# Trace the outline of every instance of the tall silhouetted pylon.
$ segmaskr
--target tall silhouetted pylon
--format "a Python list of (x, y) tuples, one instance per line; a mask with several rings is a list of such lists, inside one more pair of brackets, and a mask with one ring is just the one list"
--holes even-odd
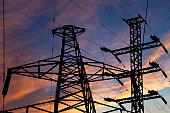
[[(85, 28), (81, 28), (71, 25), (65, 25), (65, 26), (55, 29), (53, 29), (53, 34), (60, 36), (62, 39), (62, 44), (60, 60), (58, 78), (56, 93), (54, 105), (54, 113), (62, 112), (63, 111), (67, 111), (74, 108), (74, 109), (88, 113), (96, 113), (96, 112), (93, 100), (88, 81), (84, 65), (80, 51), (79, 45), (77, 42), (77, 36), (85, 32)], [(63, 105), (67, 106), (67, 107), (63, 109), (62, 107)], [(81, 106), (85, 107), (84, 108), (83, 110)], [(68, 102), (70, 103), (71, 101), (71, 106)], [(59, 108), (60, 105), (60, 110)]]
[(145, 20), (141, 17), (143, 16), (137, 15), (139, 16), (130, 19), (124, 20), (129, 26), (130, 28), (130, 47), (120, 48), (121, 49), (111, 50), (107, 48), (103, 47), (102, 46), (101, 50), (112, 53), (119, 62), (121, 63), (121, 61), (118, 57), (118, 55), (122, 55), (125, 54), (130, 53), (130, 66), (131, 70), (128, 73), (130, 74), (131, 84), (131, 97), (121, 99), (117, 99), (117, 100), (109, 98), (105, 98), (106, 101), (112, 101), (116, 102), (121, 106), (123, 107), (122, 104), (129, 103), (131, 103), (131, 112), (138, 113), (144, 113), (144, 102), (142, 101), (156, 98), (160, 98), (166, 103), (161, 95), (159, 95), (157, 91), (149, 90), (148, 92), (149, 94), (144, 95), (143, 92), (143, 74), (151, 73), (153, 72), (162, 71), (163, 75), (167, 78), (167, 76), (164, 71), (160, 68), (158, 64), (154, 62), (150, 62), (151, 67), (143, 68), (142, 67), (142, 51), (146, 49), (162, 46), (166, 53), (168, 52), (161, 42), (160, 41), (156, 36), (151, 36), (150, 38), (154, 41), (145, 43), (144, 42), (141, 37), (141, 23), (145, 22)]

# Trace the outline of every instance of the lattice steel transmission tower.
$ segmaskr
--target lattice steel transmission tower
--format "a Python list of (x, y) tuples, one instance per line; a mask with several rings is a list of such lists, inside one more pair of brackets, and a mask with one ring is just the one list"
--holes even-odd
[(103, 50), (103, 51), (112, 53), (119, 62), (121, 62), (121, 61), (118, 57), (118, 55), (122, 55), (125, 54), (130, 53), (130, 63), (131, 71), (129, 72), (131, 81), (131, 97), (128, 98), (120, 99), (115, 100), (110, 98), (105, 98), (106, 101), (113, 101), (118, 103), (119, 105), (127, 103), (131, 103), (131, 112), (140, 113), (144, 113), (144, 106), (143, 101), (145, 100), (157, 98), (160, 98), (167, 104), (166, 100), (160, 95), (159, 95), (157, 91), (149, 90), (147, 95), (143, 95), (143, 74), (151, 73), (153, 72), (162, 71), (162, 72), (167, 79), (167, 76), (164, 71), (160, 68), (158, 64), (154, 62), (150, 62), (151, 67), (146, 68), (142, 68), (142, 51), (150, 48), (162, 46), (166, 53), (168, 53), (168, 52), (164, 46), (156, 36), (153, 36), (149, 37), (153, 40), (152, 42), (144, 43), (141, 37), (141, 23), (145, 22), (145, 21), (139, 14), (137, 17), (125, 20), (124, 18), (124, 20), (130, 27), (130, 47), (127, 47), (115, 50), (111, 50), (104, 47), (100, 49)]
[[(85, 112), (88, 113), (96, 113), (96, 112), (92, 96), (85, 70), (84, 66), (84, 62), (82, 60), (82, 56), (80, 52), (79, 45), (76, 38), (79, 35), (85, 32), (85, 29), (83, 28), (76, 27), (72, 25), (67, 25), (65, 26), (57, 29), (53, 29), (53, 34), (55, 34), (61, 37), (62, 39), (62, 46), (60, 60), (59, 69), (57, 86), (55, 100), (56, 100), (54, 103), (54, 113), (56, 113), (67, 110), (68, 109), (73, 109), (71, 108), (73, 107), (77, 109), (77, 110), (84, 111), (80, 109), (82, 105), (83, 106), (85, 107)], [(69, 108), (61, 110), (58, 109), (60, 104), (68, 105), (67, 101), (69, 101), (72, 103), (72, 107), (71, 106)], [(69, 98), (71, 97), (72, 99)]]
[[(126, 20), (125, 21), (130, 27), (130, 59), (131, 74), (131, 97), (135, 97), (132, 100), (132, 109), (130, 110), (137, 112), (135, 113), (142, 112), (143, 108), (143, 76), (141, 71), (142, 67), (142, 49), (141, 28), (141, 23), (145, 22), (143, 18), (139, 16), (138, 17)], [(134, 101), (137, 100), (139, 101)]]
[[(53, 112), (43, 108), (41, 106), (45, 104), (54, 103), (54, 113), (65, 112), (73, 112), (72, 109), (85, 113), (96, 113), (95, 104), (100, 105), (104, 107), (110, 108), (108, 112), (118, 111), (123, 112), (121, 111), (131, 112), (125, 109), (119, 108), (102, 103), (93, 100), (92, 95), (89, 84), (89, 82), (94, 82), (99, 81), (116, 79), (119, 83), (121, 78), (126, 78), (130, 76), (129, 71), (117, 67), (106, 64), (102, 62), (91, 59), (81, 55), (79, 45), (77, 41), (77, 36), (78, 36), (85, 32), (85, 28), (81, 28), (71, 25), (65, 25), (65, 26), (58, 28), (52, 30), (53, 35), (56, 35), (62, 38), (62, 42), (61, 55), (31, 63), (15, 67), (9, 68), (7, 74), (2, 94), (3, 94), (4, 98), (7, 94), (10, 82), (11, 76), (14, 74), (34, 78), (50, 81), (57, 82), (57, 86), (55, 95), (55, 99), (43, 102), (5, 110), (5, 112), (9, 112), (22, 109), (25, 109), (25, 112), (28, 113), (31, 109), (35, 109), (44, 112), (53, 113)], [(93, 73), (86, 73), (85, 67), (93, 68)], [(55, 75), (52, 78), (51, 75)], [(4, 113), (1, 110), (0, 113)]]

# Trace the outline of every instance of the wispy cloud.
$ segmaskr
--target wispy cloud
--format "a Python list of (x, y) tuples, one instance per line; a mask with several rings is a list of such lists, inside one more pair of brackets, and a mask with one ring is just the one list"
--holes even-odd
[[(20, 27), (33, 33), (34, 34), (38, 34), (41, 38), (49, 41), (51, 37), (49, 39), (49, 33), (51, 36), (51, 31), (47, 31), (42, 25), (48, 28), (52, 29), (53, 8), (48, 6), (54, 5), (52, 1), (48, 2), (43, 0), (36, 1), (32, 0), (27, 1), (15, 0), (26, 5), (22, 6), (11, 0), (7, 0), (8, 6), (6, 3), (6, 24), (7, 44), (11, 49), (7, 48), (7, 68), (20, 65), (24, 63), (32, 62), (32, 60), (36, 60), (51, 56), (49, 55), (47, 49), (51, 48), (44, 45), (39, 39), (35, 38), (30, 38), (30, 35), (24, 33), (19, 28)], [(87, 40), (79, 36), (78, 40), (81, 48), (88, 51), (87, 52), (100, 60), (104, 60), (103, 56), (100, 50), (99, 46), (105, 46), (111, 49), (115, 49), (120, 47), (128, 46), (118, 39), (116, 37), (94, 20), (93, 16), (98, 19), (103, 23), (108, 23), (106, 18), (103, 16), (106, 10), (104, 5), (101, 1), (95, 0), (91, 0), (83, 1), (73, 0), (78, 4), (85, 10), (84, 12), (81, 8), (74, 3), (68, 0), (65, 1), (61, 0), (56, 1), (56, 26), (59, 24), (63, 25), (68, 24), (72, 24), (87, 28), (85, 33), (81, 35), (86, 38), (89, 39)], [(6, 98), (7, 103), (6, 104), (7, 108), (17, 105), (27, 104), (45, 101), (49, 99), (47, 92), (51, 88), (50, 83), (46, 83), (43, 81), (39, 81), (32, 79), (24, 77), (16, 76), (14, 75), (11, 82), (9, 93)], [(116, 99), (130, 96), (130, 80), (125, 78), (124, 83), (124, 88), (118, 82), (114, 81), (91, 83), (90, 84), (93, 94), (94, 100), (104, 102), (103, 97), (110, 97)], [(165, 79), (164, 86), (156, 84), (160, 84), (158, 80), (163, 81), (164, 79), (161, 73), (155, 73), (155, 75), (151, 74), (144, 77), (144, 82), (147, 89), (161, 90), (162, 89), (169, 86), (169, 82)], [(111, 16), (115, 14), (108, 14), (109, 18), (114, 22), (108, 25), (111, 30), (120, 31), (115, 33), (116, 34), (128, 43), (129, 43), (129, 36), (128, 32), (129, 32), (127, 25), (120, 28), (119, 30), (119, 24), (115, 19), (117, 18)], [(159, 53), (155, 49), (147, 58), (151, 61), (153, 61), (161, 59), (161, 56), (165, 54), (161, 47), (157, 50), (161, 52)], [(170, 32), (169, 32), (162, 36), (161, 40), (167, 49), (170, 51)], [(117, 64), (121, 65), (115, 59), (113, 55), (104, 54), (108, 62), (113, 65)], [(121, 58), (128, 69), (129, 66), (129, 57), (122, 56)], [(28, 9), (30, 8), (36, 11), (40, 14), (47, 16), (47, 18), (52, 18), (46, 20), (40, 15)], [(163, 59), (159, 62), (169, 65), (167, 59)], [(90, 73), (96, 70), (90, 67), (85, 70)], [(132, 2), (135, 7), (138, 6), (140, 1), (134, 1)], [(164, 19), (157, 18), (157, 20), (160, 20), (162, 25), (166, 19), (162, 17)], [(58, 43), (62, 41), (56, 38), (56, 45), (59, 49)], [(49, 109), (50, 105), (44, 105), (43, 108)], [(124, 11), (115, 10), (124, 15)], [(99, 45), (96, 45), (88, 40), (92, 40)], [(122, 4), (121, 0), (116, 2)], [(53, 93), (55, 92), (55, 88), (53, 86)], [(152, 25), (157, 26), (154, 23), (155, 19)], [(12, 25), (8, 22), (12, 22), (14, 25)], [(85, 11), (86, 11), (91, 15), (88, 15)], [(33, 20), (37, 21), (41, 24), (39, 24)], [(32, 111), (36, 113), (39, 111)], [(17, 10), (13, 9), (17, 7)], [(147, 91), (145, 88), (145, 94)], [(28, 99), (28, 102), (24, 101)], [(102, 106), (98, 106), (99, 109)], [(149, 19), (152, 20), (151, 16)], [(81, 51), (86, 55), (85, 52)], [(167, 73), (170, 73), (168, 70)], [(2, 30), (1, 26), (0, 30)], [(0, 89), (2, 89), (1, 85)], [(1, 97), (0, 101), (2, 101)], [(110, 28), (115, 27), (112, 29)], [(102, 15), (99, 14), (102, 13)]]

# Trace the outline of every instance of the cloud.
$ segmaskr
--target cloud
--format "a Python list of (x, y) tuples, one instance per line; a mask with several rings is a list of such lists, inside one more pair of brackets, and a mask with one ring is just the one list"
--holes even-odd
[[(102, 27), (92, 19), (94, 18), (91, 17), (78, 7), (72, 2), (68, 0), (66, 1), (60, 0), (56, 2), (56, 23), (64, 24), (74, 24), (87, 28), (86, 33), (82, 34), (85, 38), (92, 40), (100, 45), (107, 46), (111, 49), (119, 48), (120, 46), (124, 47), (125, 45), (119, 40), (113, 38), (113, 34), (110, 35), (104, 32), (107, 30), (99, 27)], [(45, 45), (35, 39), (30, 38), (30, 36), (21, 33), (18, 28), (14, 26), (9, 23), (6, 23), (7, 35), (8, 40), (7, 43), (9, 47), (15, 50), (19, 50), (19, 53), (16, 53), (10, 49), (8, 49), (7, 56), (7, 67), (16, 66), (25, 63), (31, 62), (31, 59), (25, 57), (20, 54), (21, 53), (33, 59), (45, 58), (50, 54), (43, 52), (47, 49)], [(33, 79), (17, 76), (12, 78), (11, 87), (10, 85), (9, 94), (6, 99), (8, 107), (12, 107), (15, 105), (21, 105), (23, 104), (40, 102), (48, 100), (48, 93), (50, 86), (50, 84), (43, 81), (38, 81)], [(107, 81), (107, 85), (103, 82), (90, 83), (94, 99), (97, 101), (104, 102), (103, 97), (110, 97), (115, 99), (122, 98), (130, 96), (130, 92), (125, 89), (130, 89), (129, 79), (125, 80), (124, 81), (124, 87), (123, 87), (115, 81)], [(6, 15), (7, 21), (13, 22), (15, 24), (22, 27), (23, 29), (30, 30), (42, 37), (42, 39), (50, 40), (44, 28), (38, 27), (36, 22), (34, 22), (27, 17), (21, 14), (8, 6)], [(42, 0), (37, 1), (31, 0), (29, 2), (18, 0), (24, 4), (28, 7), (37, 11), (41, 14), (52, 17), (52, 7), (49, 8), (49, 6), (46, 1)], [(73, 0), (82, 7), (89, 13), (98, 19), (99, 17), (98, 13), (104, 10), (100, 1), (92, 0), (83, 1)], [(44, 22), (44, 19), (41, 19), (40, 15), (38, 15), (25, 7), (17, 5), (16, 3), (10, 0), (9, 4), (15, 7), (32, 18), (38, 21), (49, 28), (52, 28), (50, 20)], [(103, 58), (98, 46), (92, 44), (88, 41), (79, 37), (80, 47), (86, 50), (91, 54), (98, 58)], [(144, 77), (144, 83), (146, 84), (146, 88), (150, 89), (159, 90), (165, 88), (157, 85), (157, 81), (154, 76), (150, 74)], [(128, 38), (128, 31), (127, 27), (122, 27), (121, 32), (117, 33), (123, 40)], [(162, 37), (165, 37), (162, 40), (166, 48), (170, 51), (170, 46), (169, 41), (170, 31)], [(151, 56), (147, 56), (152, 62), (160, 58), (159, 52), (158, 54), (156, 49)], [(112, 62), (113, 59), (116, 59), (111, 55), (106, 56), (108, 62), (114, 65), (119, 63), (116, 61)], [(129, 57), (121, 57), (122, 61), (125, 61), (124, 65), (129, 65), (128, 63)], [(161, 73), (155, 75), (159, 80), (163, 80)], [(94, 72), (95, 69), (88, 67), (86, 72)], [(165, 87), (169, 87), (169, 83), (165, 79)], [(165, 55), (161, 48), (159, 48), (160, 54)], [(43, 108), (49, 109), (49, 105), (44, 105)], [(165, 63), (168, 61), (167, 60), (161, 61)], [(102, 108), (101, 106), (97, 106), (98, 109)], [(58, 47), (58, 39), (56, 45)], [(118, 30), (117, 26), (114, 28)], [(36, 113), (39, 111), (32, 111)], [(54, 2), (50, 2), (51, 5)], [(44, 7), (48, 5), (48, 8)], [(93, 35), (97, 33), (99, 35)], [(145, 93), (147, 91), (145, 88)], [(73, 110), (72, 112), (77, 112)], [(27, 102), (24, 100), (28, 100)]]

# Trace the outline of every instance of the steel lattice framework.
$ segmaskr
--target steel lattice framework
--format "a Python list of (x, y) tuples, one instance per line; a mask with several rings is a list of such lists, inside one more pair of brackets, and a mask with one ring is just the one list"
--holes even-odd
[[(110, 110), (102, 113), (107, 113), (119, 110), (121, 112), (123, 111), (130, 112), (130, 111), (120, 108), (115, 107), (95, 101), (93, 100), (92, 95), (89, 84), (89, 82), (94, 82), (99, 81), (116, 79), (119, 83), (121, 78), (125, 78), (130, 76), (129, 71), (113, 66), (85, 57), (81, 55), (79, 45), (77, 41), (77, 36), (85, 32), (85, 28), (81, 28), (71, 25), (65, 25), (65, 26), (58, 28), (52, 30), (53, 35), (56, 35), (62, 38), (62, 44), (61, 55), (31, 63), (15, 67), (9, 68), (7, 74), (2, 94), (5, 96), (7, 93), (11, 78), (12, 74), (35, 78), (50, 81), (57, 82), (57, 87), (56, 92), (55, 99), (30, 105), (23, 106), (16, 108), (5, 110), (5, 112), (9, 112), (25, 108), (26, 112), (27, 113), (31, 110), (28, 109), (35, 109), (44, 112), (53, 113), (46, 109), (41, 108), (41, 105), (50, 103), (54, 103), (54, 113), (65, 112), (71, 111), (72, 109), (85, 113), (96, 113), (95, 104), (110, 108)], [(93, 68), (93, 72), (89, 73), (86, 72), (85, 68), (89, 68)], [(51, 75), (56, 75), (52, 77)], [(157, 70), (155, 67), (155, 71)]]
[[(8, 88), (10, 83), (11, 76), (14, 74), (34, 78), (50, 81), (57, 82), (57, 86), (55, 95), (55, 99), (47, 101), (29, 105), (19, 107), (10, 109), (4, 111), (0, 111), (0, 113), (9, 113), (13, 111), (25, 108), (25, 112), (28, 113), (30, 108), (49, 113), (53, 113), (47, 109), (42, 108), (40, 107), (44, 104), (54, 103), (54, 113), (73, 111), (73, 109), (84, 113), (96, 113), (95, 104), (111, 108), (107, 111), (102, 111), (102, 113), (108, 113), (116, 111), (121, 111), (136, 113), (140, 113), (144, 112), (143, 101), (156, 98), (160, 98), (167, 104), (166, 100), (157, 92), (152, 90), (148, 92), (150, 94), (143, 95), (143, 79), (142, 75), (154, 72), (162, 71), (162, 72), (167, 79), (167, 76), (163, 70), (159, 66), (159, 65), (153, 62), (150, 62), (151, 67), (142, 68), (142, 50), (162, 46), (166, 53), (168, 52), (158, 38), (154, 36), (150, 36), (153, 40), (152, 42), (144, 43), (141, 42), (141, 26), (140, 24), (144, 21), (140, 15), (139, 16), (125, 21), (129, 24), (130, 28), (130, 37), (131, 41), (130, 47), (127, 47), (115, 50), (110, 50), (106, 48), (101, 48), (103, 51), (112, 53), (119, 61), (120, 59), (116, 56), (125, 54), (130, 52), (131, 60), (131, 71), (126, 70), (98, 61), (86, 57), (81, 55), (79, 45), (77, 41), (77, 36), (85, 32), (85, 28), (81, 28), (71, 25), (66, 25), (62, 27), (58, 28), (52, 30), (53, 35), (56, 35), (62, 38), (62, 42), (61, 55), (31, 63), (15, 67), (10, 68), (8, 69), (6, 78), (2, 94), (3, 96), (7, 95)], [(109, 105), (98, 102), (93, 100), (91, 91), (89, 83), (93, 82), (116, 79), (123, 87), (123, 83), (119, 80), (123, 78), (131, 78), (131, 84), (132, 90), (131, 97), (116, 100), (108, 98), (104, 100), (117, 102), (121, 108), (114, 107)], [(132, 110), (130, 111), (126, 110), (121, 104), (125, 103), (132, 103)], [(86, 72), (86, 68), (94, 70), (89, 73)], [(55, 75), (53, 77), (50, 75)]]
[(117, 99), (117, 100), (109, 98), (105, 98), (106, 101), (110, 101), (117, 102), (120, 106), (124, 107), (120, 104), (131, 103), (132, 103), (131, 110), (131, 112), (140, 113), (144, 113), (144, 108), (143, 101), (146, 100), (157, 98), (161, 98), (164, 102), (166, 104), (167, 104), (166, 100), (160, 95), (159, 96), (158, 92), (151, 90), (148, 91), (149, 94), (143, 95), (143, 74), (151, 73), (153, 72), (162, 71), (162, 72), (166, 79), (167, 77), (167, 76), (163, 70), (159, 67), (159, 64), (152, 62), (148, 63), (153, 67), (143, 68), (142, 67), (142, 52), (143, 50), (161, 46), (167, 54), (168, 52), (164, 46), (156, 36), (150, 36), (150, 37), (153, 41), (145, 43), (142, 41), (141, 36), (141, 23), (145, 22), (145, 21), (139, 14), (137, 17), (125, 20), (124, 18), (124, 20), (130, 27), (130, 47), (126, 47), (114, 50), (111, 50), (102, 46), (101, 50), (112, 53), (119, 62), (121, 62), (121, 61), (118, 56), (121, 55), (125, 54), (130, 53), (130, 63), (131, 71), (128, 72), (129, 76), (131, 80), (131, 97), (121, 99)]
[[(83, 61), (82, 60), (82, 56), (80, 52), (79, 45), (77, 42), (76, 37), (86, 31), (84, 30), (86, 29), (77, 27), (70, 25), (67, 26), (65, 26), (58, 29), (54, 29), (53, 32), (54, 33), (62, 38), (62, 46), (60, 60), (59, 69), (57, 86), (55, 100), (56, 100), (54, 103), (54, 113), (56, 113), (68, 110), (74, 108), (80, 111), (88, 113), (96, 113), (96, 112), (92, 96), (85, 70)], [(59, 110), (59, 104), (63, 104), (70, 107), (66, 107), (65, 109)], [(70, 102), (74, 105), (68, 105), (67, 101), (72, 101)], [(85, 108), (84, 110), (79, 108), (81, 107), (79, 106), (84, 106)], [(71, 100), (70, 98), (71, 96)]]
[(135, 97), (132, 100), (132, 109), (131, 107), (132, 112), (139, 113), (143, 111), (144, 113), (143, 98), (143, 76), (141, 71), (142, 67), (142, 49), (141, 43), (142, 45), (141, 32), (141, 23), (144, 22), (145, 22), (143, 18), (139, 16), (138, 17), (129, 19), (124, 21), (130, 26), (130, 51), (133, 51), (130, 54), (130, 60), (131, 74), (131, 97)]

